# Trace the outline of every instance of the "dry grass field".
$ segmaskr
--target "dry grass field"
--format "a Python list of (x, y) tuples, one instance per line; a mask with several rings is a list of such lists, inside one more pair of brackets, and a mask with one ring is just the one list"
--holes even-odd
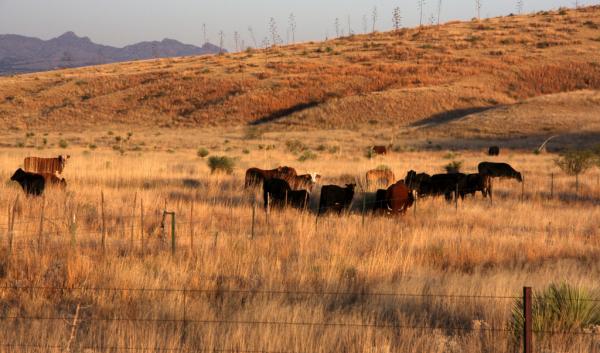
[[(510, 328), (512, 310), (525, 285), (539, 291), (554, 283), (565, 283), (600, 294), (600, 171), (596, 166), (581, 176), (578, 193), (573, 179), (555, 167), (556, 149), (597, 145), (600, 137), (600, 6), (380, 33), (224, 55), (134, 62), (0, 78), (0, 212), (0, 353), (59, 352), (382, 352), (492, 353), (520, 351)], [(445, 164), (462, 161), (462, 171), (474, 173), (483, 160), (505, 161), (523, 173), (525, 182), (496, 181), (493, 202), (479, 195), (454, 203), (424, 198), (403, 217), (385, 217), (370, 213), (375, 190), (364, 190), (364, 172), (386, 164), (400, 180), (410, 171), (443, 173)], [(268, 215), (262, 210), (260, 190), (243, 190), (244, 171), (250, 167), (270, 168), (287, 164), (302, 173), (316, 171), (324, 177), (320, 184), (359, 183), (350, 213), (316, 218), (320, 186), (312, 192), (310, 210), (274, 210)], [(46, 190), (44, 198), (26, 198), (17, 184), (8, 180), (26, 156), (52, 156), (70, 154), (64, 174), (68, 188)], [(600, 327), (568, 332), (536, 333), (536, 352), (600, 353)], [(206, 161), (211, 156), (229, 156), (236, 162), (233, 174), (211, 174)], [(392, 153), (370, 159), (365, 156), (366, 146), (390, 144)], [(169, 217), (161, 228), (164, 210), (175, 212), (175, 248), (173, 254)], [(554, 134), (548, 153), (533, 154), (533, 148)], [(503, 148), (498, 158), (485, 153), (492, 142)], [(198, 156), (203, 148), (209, 157)]]
[[(249, 140), (242, 131), (171, 136), (170, 130), (145, 141), (136, 134), (130, 138), (149, 150), (119, 152), (105, 146), (90, 150), (77, 145), (66, 149), (4, 148), (0, 150), (1, 180), (7, 180), (26, 155), (70, 153), (72, 158), (64, 173), (69, 183), (67, 191), (50, 190), (43, 199), (25, 199), (17, 184), (6, 182), (0, 186), (0, 210), (12, 209), (17, 198), (12, 255), (8, 247), (7, 220), (1, 221), (0, 309), (3, 319), (0, 339), (2, 352), (64, 352), (67, 345), (80, 352), (162, 351), (375, 352), (511, 352), (517, 348), (508, 329), (511, 310), (524, 284), (539, 290), (551, 283), (567, 283), (597, 291), (600, 272), (600, 201), (599, 169), (584, 174), (578, 197), (574, 193), (574, 180), (554, 168), (553, 155), (505, 149), (500, 157), (489, 157), (479, 150), (398, 152), (368, 160), (350, 132), (317, 131), (301, 140), (318, 153), (316, 159), (303, 162), (285, 146), (298, 137), (297, 133), (273, 133)], [(462, 160), (465, 171), (476, 171), (477, 162), (491, 158), (507, 161), (525, 175), (523, 200), (521, 185), (512, 181), (497, 182), (493, 204), (480, 195), (459, 202), (457, 208), (441, 199), (423, 199), (404, 217), (389, 218), (362, 212), (363, 197), (368, 205), (374, 198), (372, 191), (358, 190), (351, 213), (340, 217), (332, 215), (316, 220), (316, 189), (310, 211), (273, 211), (267, 220), (260, 207), (260, 195), (243, 189), (243, 171), (250, 166), (269, 167), (292, 164), (299, 172), (317, 171), (325, 177), (323, 184), (360, 180), (366, 171), (383, 163), (392, 168), (399, 180), (411, 169), (436, 173), (452, 160)], [(598, 335), (558, 336), (537, 341), (550, 352), (591, 352), (600, 349)], [(234, 156), (238, 161), (233, 175), (211, 175), (205, 160), (187, 146), (194, 137), (200, 139), (212, 154)], [(172, 256), (169, 221), (165, 238), (161, 238), (160, 223), (164, 209), (176, 212), (176, 253)], [(151, 151), (153, 140), (162, 137), (172, 142), (171, 151)], [(105, 251), (102, 247), (102, 192), (105, 199)], [(252, 204), (258, 196), (254, 238), (252, 234)], [(555, 172), (554, 197), (550, 200), (550, 174)], [(73, 331), (72, 321), (78, 304), (80, 322)], [(144, 206), (143, 237), (140, 216), (140, 199)], [(44, 201), (44, 225), (40, 236), (40, 215)], [(100, 137), (80, 136), (82, 141)], [(167, 289), (188, 289), (186, 293)]]

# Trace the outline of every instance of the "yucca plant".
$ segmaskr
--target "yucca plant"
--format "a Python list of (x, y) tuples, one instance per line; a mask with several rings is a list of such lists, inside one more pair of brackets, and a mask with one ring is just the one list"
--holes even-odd
[[(581, 332), (600, 324), (600, 303), (597, 295), (588, 290), (571, 286), (565, 283), (560, 284), (552, 284), (540, 293), (534, 293), (532, 300), (532, 321), (533, 329), (538, 339), (543, 339), (548, 332)], [(524, 325), (523, 303), (522, 299), (517, 299), (513, 305), (510, 327), (515, 339), (520, 339), (523, 333)]]

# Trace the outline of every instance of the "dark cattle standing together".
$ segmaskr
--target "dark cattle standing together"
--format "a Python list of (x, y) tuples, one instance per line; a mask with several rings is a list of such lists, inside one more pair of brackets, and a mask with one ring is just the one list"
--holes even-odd
[(245, 180), (245, 188), (261, 185), (265, 180), (274, 179), (272, 178), (286, 179), (297, 176), (297, 173), (295, 169), (290, 167), (285, 166), (270, 170), (264, 170), (257, 168), (251, 168), (246, 171)]
[(307, 208), (310, 200), (310, 195), (308, 191), (304, 190), (292, 190), (292, 189), (286, 180), (275, 178), (266, 180), (263, 184), (263, 194), (265, 211), (269, 206), (274, 207), (285, 207), (289, 205), (296, 208), (303, 209)]
[(497, 146), (490, 146), (488, 150), (488, 155), (491, 156), (498, 156), (500, 153), (500, 148)]
[(349, 208), (352, 202), (354, 195), (355, 184), (346, 184), (345, 188), (335, 185), (327, 185), (322, 187), (321, 191), (318, 215), (334, 210), (341, 214), (342, 211)]
[(408, 173), (405, 179), (407, 184), (410, 189), (415, 191), (419, 197), (432, 196), (439, 196), (444, 195), (447, 200), (452, 200), (452, 195), (456, 192), (457, 186), (462, 178), (464, 178), (466, 174), (460, 173), (438, 174), (431, 176), (425, 173), (418, 174), (412, 170), (408, 172)]
[(46, 182), (44, 176), (39, 174), (27, 172), (20, 168), (15, 171), (15, 172), (11, 178), (12, 181), (18, 182), (26, 194), (29, 195), (38, 196), (42, 194), (46, 186)]
[(512, 168), (509, 164), (505, 163), (481, 162), (478, 167), (479, 174), (491, 177), (492, 178), (513, 178), (520, 182), (524, 181), (523, 180), (521, 173)]
[(462, 200), (466, 195), (470, 194), (474, 196), (477, 191), (480, 191), (485, 198), (490, 194), (491, 190), (491, 177), (477, 173), (475, 174), (469, 174), (460, 180), (458, 186), (458, 191)]
[(70, 157), (69, 155), (65, 156), (61, 156), (56, 157), (52, 158), (26, 157), (24, 160), (24, 167), (25, 171), (30, 172), (37, 173), (41, 173), (62, 174), (65, 167), (67, 161)]

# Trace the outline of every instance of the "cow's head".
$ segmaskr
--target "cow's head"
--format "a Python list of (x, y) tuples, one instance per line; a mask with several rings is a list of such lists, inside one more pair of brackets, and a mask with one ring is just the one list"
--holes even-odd
[(25, 174), (24, 170), (20, 168), (18, 169), (17, 169), (11, 178), (11, 181), (21, 181), (23, 178)]
[(308, 175), (310, 175), (311, 181), (314, 183), (319, 183), (322, 176), (319, 174), (315, 172), (309, 172)]
[(63, 170), (66, 165), (68, 159), (70, 159), (70, 155), (60, 155), (59, 157), (58, 155), (59, 164), (60, 162), (60, 167), (61, 171)]

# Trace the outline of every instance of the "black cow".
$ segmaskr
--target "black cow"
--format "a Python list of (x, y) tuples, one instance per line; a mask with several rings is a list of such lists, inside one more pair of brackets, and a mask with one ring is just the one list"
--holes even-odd
[(413, 169), (407, 173), (407, 174), (404, 180), (409, 189), (416, 191), (418, 196), (426, 196), (422, 189), (422, 185), (424, 186), (428, 183), (431, 178), (430, 174), (424, 173), (417, 173)]
[(346, 184), (345, 188), (335, 185), (327, 185), (322, 187), (319, 206), (319, 215), (336, 209), (339, 215), (342, 211), (350, 207), (354, 194), (355, 184)]
[(490, 146), (488, 150), (488, 155), (491, 156), (498, 156), (500, 153), (500, 147), (496, 146)]
[(524, 181), (523, 180), (521, 173), (512, 168), (509, 164), (505, 163), (481, 162), (478, 166), (479, 174), (491, 177), (492, 178), (513, 178), (520, 182)]
[(376, 198), (375, 203), (373, 208), (373, 212), (377, 213), (378, 212), (383, 212), (387, 211), (388, 207), (387, 196), (387, 190), (385, 189), (378, 189), (376, 193)]
[(426, 195), (433, 196), (439, 196), (444, 195), (446, 200), (450, 201), (458, 186), (462, 179), (466, 177), (466, 175), (462, 173), (449, 173), (447, 174), (438, 174), (431, 176), (430, 180), (425, 183), (424, 191)]
[(294, 207), (302, 209), (306, 208), (308, 206), (310, 198), (308, 191), (304, 190), (292, 190), (287, 181), (275, 178), (265, 180), (263, 184), (263, 189), (264, 205), (265, 211), (269, 206), (282, 207), (286, 207), (288, 204)]
[(481, 191), (482, 195), (486, 197), (490, 194), (491, 190), (491, 177), (477, 173), (475, 174), (469, 174), (462, 178), (459, 182), (458, 188), (461, 199), (464, 199), (465, 196), (469, 194), (474, 195), (477, 191)]
[(15, 172), (11, 178), (11, 180), (19, 183), (26, 194), (29, 195), (38, 196), (42, 194), (44, 190), (46, 185), (44, 176), (39, 174), (27, 172), (20, 168), (15, 171)]

